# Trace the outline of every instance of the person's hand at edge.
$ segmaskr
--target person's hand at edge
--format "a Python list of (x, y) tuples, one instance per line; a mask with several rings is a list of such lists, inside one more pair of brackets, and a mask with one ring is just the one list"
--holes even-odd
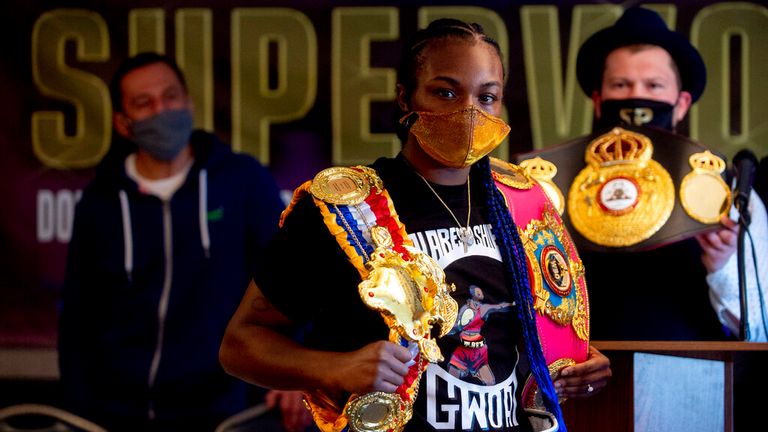
[(597, 393), (607, 385), (609, 379), (612, 375), (609, 359), (595, 348), (590, 346), (587, 360), (582, 363), (564, 368), (554, 382), (555, 389), (559, 396), (563, 396), (569, 398), (575, 398), (588, 397)]

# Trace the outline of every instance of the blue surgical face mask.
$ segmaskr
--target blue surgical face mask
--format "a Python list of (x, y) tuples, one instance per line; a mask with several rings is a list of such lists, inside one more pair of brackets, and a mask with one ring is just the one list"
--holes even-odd
[(670, 131), (674, 131), (674, 124), (673, 120), (674, 106), (669, 103), (645, 99), (635, 99), (603, 100), (600, 105), (601, 117), (593, 121), (593, 130), (597, 131), (624, 124), (639, 126), (653, 126)]
[(153, 116), (132, 123), (132, 139), (140, 149), (144, 151), (154, 158), (161, 161), (171, 161), (179, 154), (188, 143), (193, 129), (193, 119), (191, 111), (186, 108), (163, 111)]

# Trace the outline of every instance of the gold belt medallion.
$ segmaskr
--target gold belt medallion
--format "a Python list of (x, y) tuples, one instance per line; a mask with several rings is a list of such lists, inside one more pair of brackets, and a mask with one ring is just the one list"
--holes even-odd
[(612, 131), (597, 138), (590, 143), (585, 153), (586, 167), (575, 177), (568, 194), (568, 211), (573, 227), (587, 239), (599, 245), (614, 247), (631, 246), (649, 238), (664, 225), (672, 212), (674, 205), (675, 188), (668, 172), (657, 162), (652, 159), (653, 147), (651, 141), (644, 135), (615, 127)]
[(531, 177), (523, 167), (515, 165), (503, 160), (491, 157), (490, 161), (492, 169), (492, 175), (495, 180), (512, 188), (522, 190), (527, 190), (532, 188), (534, 183)]
[(540, 314), (545, 315), (560, 326), (571, 326), (577, 336), (586, 341), (589, 333), (586, 300), (577, 286), (584, 283), (584, 267), (578, 256), (572, 256), (567, 252), (573, 249), (570, 240), (561, 224), (557, 221), (554, 208), (548, 203), (542, 212), (542, 219), (532, 219), (525, 228), (517, 227), (533, 273), (534, 309)]
[(726, 164), (721, 158), (707, 151), (690, 155), (689, 164), (692, 169), (683, 179), (680, 186), (680, 198), (682, 207), (691, 218), (705, 224), (717, 223), (729, 211), (731, 204), (731, 191), (720, 175), (725, 169)]
[(325, 169), (316, 175), (310, 187), (310, 191), (312, 195), (319, 199), (332, 204), (345, 205), (353, 205), (361, 203), (371, 192), (372, 188), (377, 191), (383, 190), (383, 186), (375, 171), (368, 167), (358, 166), (354, 168), (342, 167), (333, 167)]
[(399, 395), (393, 393), (377, 392), (373, 392), (358, 397), (349, 402), (346, 408), (346, 413), (349, 419), (350, 430), (357, 432), (371, 432), (394, 431), (402, 430), (405, 425), (410, 419), (412, 415), (411, 409), (404, 409), (404, 404)]

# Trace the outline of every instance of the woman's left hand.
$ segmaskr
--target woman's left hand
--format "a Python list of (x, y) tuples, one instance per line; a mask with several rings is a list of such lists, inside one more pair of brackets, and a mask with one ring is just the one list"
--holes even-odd
[(595, 348), (590, 346), (587, 360), (582, 363), (564, 368), (554, 382), (555, 389), (558, 395), (568, 398), (575, 398), (588, 397), (597, 393), (607, 385), (608, 380), (612, 375), (609, 359)]

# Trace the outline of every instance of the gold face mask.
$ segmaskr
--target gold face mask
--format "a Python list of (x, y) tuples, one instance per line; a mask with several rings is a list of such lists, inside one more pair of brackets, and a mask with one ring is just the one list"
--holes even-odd
[(445, 113), (423, 112), (414, 112), (402, 118), (400, 122), (407, 127), (413, 122), (409, 130), (416, 138), (419, 145), (428, 155), (437, 161), (451, 168), (463, 168), (471, 165), (495, 149), (503, 140), (510, 131), (510, 127), (501, 119), (493, 116), (473, 105), (458, 111)]

